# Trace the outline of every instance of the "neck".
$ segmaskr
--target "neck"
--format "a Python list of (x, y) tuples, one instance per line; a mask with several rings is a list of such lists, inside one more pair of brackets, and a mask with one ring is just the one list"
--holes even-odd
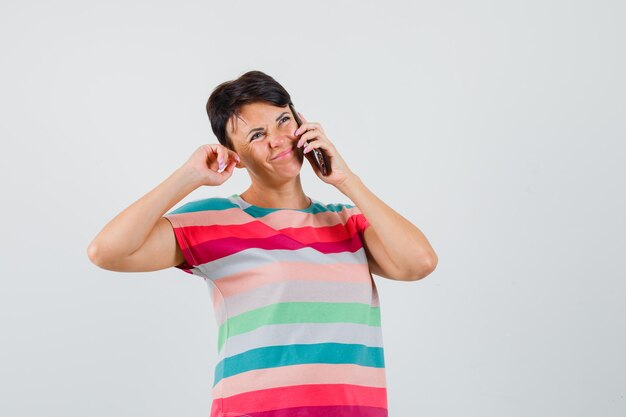
[(247, 190), (240, 194), (241, 198), (250, 204), (260, 207), (267, 208), (305, 209), (310, 206), (311, 200), (305, 194), (302, 188), (299, 175), (296, 180), (277, 186), (269, 186), (257, 183), (253, 183)]

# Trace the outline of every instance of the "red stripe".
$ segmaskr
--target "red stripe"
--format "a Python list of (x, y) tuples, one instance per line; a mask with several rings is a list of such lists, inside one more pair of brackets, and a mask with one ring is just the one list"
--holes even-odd
[(194, 256), (199, 265), (252, 248), (257, 248), (267, 250), (285, 249), (286, 250), (296, 250), (308, 247), (312, 248), (323, 254), (346, 252), (354, 252), (358, 250), (362, 247), (362, 242), (357, 233), (351, 239), (338, 242), (303, 244), (290, 238), (280, 235), (275, 236), (263, 239), (243, 239), (231, 238), (218, 240), (214, 240), (202, 243), (192, 248)]
[(310, 247), (322, 253), (355, 252), (363, 246), (361, 236), (357, 227), (357, 217), (363, 215), (353, 215), (345, 225), (337, 225), (325, 227), (315, 227), (289, 228), (276, 231), (261, 223), (256, 221), (246, 225), (218, 226), (191, 226), (178, 228), (177, 233), (183, 232), (189, 246), (190, 258), (195, 260), (197, 266), (250, 248), (257, 248), (269, 250), (278, 249), (295, 250)]
[(387, 393), (386, 388), (382, 388), (345, 384), (306, 384), (292, 386), (273, 388), (248, 392), (216, 400), (221, 402), (225, 411), (253, 410), (258, 412), (262, 411), (277, 410), (294, 407), (329, 406), (358, 406), (373, 407), (387, 409)]
[(275, 230), (262, 222), (257, 220), (249, 223), (236, 225), (182, 226), (177, 229), (184, 229), (184, 233), (188, 240), (188, 245), (193, 246), (211, 240), (226, 238), (264, 238), (279, 235), (284, 235), (297, 240), (302, 243), (321, 242), (329, 242), (349, 239), (353, 235), (363, 228), (365, 217), (361, 214), (351, 216), (345, 224), (338, 224), (331, 226), (325, 226), (313, 227), (309, 226), (297, 228), (287, 228)]

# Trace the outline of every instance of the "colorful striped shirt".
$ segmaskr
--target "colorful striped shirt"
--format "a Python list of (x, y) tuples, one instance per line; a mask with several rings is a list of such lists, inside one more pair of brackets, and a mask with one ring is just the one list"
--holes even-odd
[(218, 327), (217, 344), (218, 362), (215, 368), (212, 389), (211, 417), (387, 417), (387, 394), (379, 298), (375, 282), (370, 272), (363, 243), (363, 234), (369, 223), (357, 206), (342, 203), (324, 204), (314, 199), (307, 209), (264, 208), (249, 204), (236, 193), (227, 198), (215, 197), (191, 201), (164, 215), (170, 221), (185, 261), (175, 267), (203, 278), (208, 286)]

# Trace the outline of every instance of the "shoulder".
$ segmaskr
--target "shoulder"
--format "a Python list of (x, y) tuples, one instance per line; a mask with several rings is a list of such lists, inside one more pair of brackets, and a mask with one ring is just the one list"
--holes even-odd
[(322, 205), (329, 211), (340, 212), (354, 207), (356, 206), (350, 204), (344, 203), (328, 203)]
[(329, 204), (324, 204), (324, 206), (327, 210), (335, 213), (340, 218), (340, 222), (344, 224), (346, 228), (352, 232), (362, 232), (369, 226), (369, 222), (358, 207), (351, 203), (331, 203)]
[(335, 213), (342, 217), (348, 218), (354, 215), (361, 214), (360, 210), (354, 204), (346, 203), (342, 203), (333, 203), (323, 204), (324, 209)]
[(171, 211), (166, 214), (167, 215), (179, 214), (203, 211), (207, 211), (224, 210), (239, 207), (226, 197), (209, 197), (190, 201)]
[(344, 203), (340, 202), (332, 203), (325, 203), (317, 202), (320, 206), (320, 211), (332, 212), (340, 219), (343, 224), (348, 225), (352, 223), (355, 224), (361, 224), (366, 223), (366, 220), (361, 212), (357, 206), (351, 203)]

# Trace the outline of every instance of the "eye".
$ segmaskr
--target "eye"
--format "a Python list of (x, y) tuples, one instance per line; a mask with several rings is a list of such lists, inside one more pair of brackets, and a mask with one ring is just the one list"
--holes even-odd
[[(250, 141), (251, 141), (257, 138), (257, 136), (256, 135), (261, 133), (262, 132), (258, 132), (251, 136)], [(285, 116), (281, 119), (280, 120), (281, 124), (285, 119), (290, 120), (290, 118), (289, 116)]]

